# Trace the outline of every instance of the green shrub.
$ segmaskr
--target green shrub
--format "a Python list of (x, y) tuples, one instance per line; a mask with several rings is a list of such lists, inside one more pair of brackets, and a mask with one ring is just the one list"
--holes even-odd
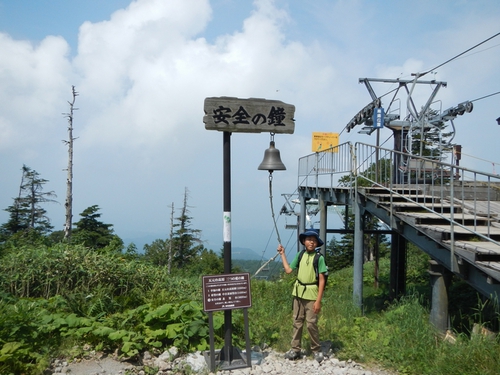
[[(42, 374), (53, 355), (81, 355), (84, 345), (107, 352), (117, 352), (124, 357), (133, 357), (145, 350), (160, 352), (173, 345), (186, 352), (209, 349), (208, 315), (202, 310), (201, 275), (189, 277), (176, 272), (169, 275), (165, 268), (142, 262), (140, 257), (129, 257), (109, 252), (95, 252), (79, 246), (58, 245), (51, 247), (37, 245), (8, 250), (2, 257), (0, 264), (0, 374)], [(491, 308), (492, 302), (474, 298), (472, 306), (466, 304), (472, 293), (457, 282), (450, 290), (450, 303), (460, 310), (450, 309), (453, 322), (460, 313), (463, 331), (456, 331), (457, 339), (454, 345), (444, 341), (429, 323), (428, 296), (414, 292), (392, 303), (388, 300), (389, 260), (381, 259), (379, 263), (378, 288), (374, 286), (374, 263), (365, 264), (363, 310), (353, 303), (352, 268), (345, 268), (331, 274), (324, 296), (319, 324), (321, 341), (330, 341), (338, 359), (352, 359), (369, 365), (375, 363), (397, 370), (402, 374), (490, 375), (498, 373), (500, 344), (498, 340), (472, 334), (470, 328), (474, 323), (491, 327), (498, 323), (498, 309)], [(267, 344), (280, 351), (289, 350), (292, 328), (291, 289), (296, 276), (283, 274), (277, 282), (251, 279), (252, 307), (248, 309), (251, 345)], [(413, 290), (426, 290), (429, 286), (421, 285), (427, 264), (417, 256), (407, 264)], [(243, 311), (235, 309), (232, 313), (233, 346), (243, 348), (245, 344)], [(214, 336), (217, 349), (224, 344), (224, 311), (213, 312)], [(306, 333), (302, 345), (307, 348), (309, 341)]]

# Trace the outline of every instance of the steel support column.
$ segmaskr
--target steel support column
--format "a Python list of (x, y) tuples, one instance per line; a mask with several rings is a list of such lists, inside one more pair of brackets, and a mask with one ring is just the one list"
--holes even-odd
[(407, 240), (398, 233), (393, 233), (391, 239), (390, 271), (390, 298), (394, 299), (405, 293), (406, 289), (406, 254)]
[(327, 242), (326, 238), (327, 232), (327, 204), (322, 194), (320, 194), (319, 197), (318, 202), (320, 210), (320, 225), (319, 234), (320, 238), (324, 241), (324, 245), (322, 246), (320, 251), (325, 257), (326, 253), (326, 246)]
[(299, 240), (299, 234), (304, 232), (305, 230), (307, 213), (305, 197), (301, 194), (299, 195), (300, 205), (299, 228), (298, 227), (297, 237), (297, 252), (301, 252), (302, 246)]
[(355, 198), (353, 203), (354, 215), (354, 246), (353, 289), (353, 303), (360, 308), (362, 308), (363, 286), (363, 232), (361, 203), (359, 199), (359, 194), (356, 192)]

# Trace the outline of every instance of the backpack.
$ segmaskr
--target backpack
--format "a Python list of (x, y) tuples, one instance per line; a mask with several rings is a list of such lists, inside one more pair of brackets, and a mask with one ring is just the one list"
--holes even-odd
[[(312, 283), (303, 283), (299, 280), (297, 278), (298, 283), (305, 286), (310, 285), (319, 285), (319, 275), (318, 268), (319, 258), (324, 255), (322, 255), (319, 251), (316, 251), (315, 254), (313, 262), (313, 267), (315, 271), (316, 278), (316, 282)], [(297, 271), (299, 267), (302, 257), (306, 251), (304, 248), (299, 254), (298, 256)], [(327, 271), (324, 273), (325, 285), (324, 289), (326, 289), (329, 274), (328, 272), (328, 268), (326, 265)], [(325, 261), (325, 266), (326, 264), (326, 259)]]

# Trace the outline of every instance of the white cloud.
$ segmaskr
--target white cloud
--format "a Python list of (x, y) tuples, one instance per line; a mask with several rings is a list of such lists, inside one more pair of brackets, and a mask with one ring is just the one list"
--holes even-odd
[[(408, 5), (398, 5), (396, 15), (388, 4), (378, 8), (368, 1), (347, 2), (343, 1), (291, 2), (283, 0), (256, 0), (253, 11), (239, 20), (239, 28), (212, 23), (215, 12), (224, 12), (225, 6), (206, 0), (138, 0), (97, 22), (83, 22), (80, 27), (76, 57), (69, 56), (69, 46), (62, 37), (46, 36), (39, 44), (13, 39), (8, 34), (0, 34), (0, 151), (7, 162), (1, 172), (10, 182), (2, 182), (0, 190), (10, 192), (0, 200), (0, 207), (8, 207), (15, 192), (21, 166), (27, 164), (47, 178), (62, 200), (65, 190), (66, 149), (60, 140), (66, 137), (66, 122), (60, 113), (67, 112), (73, 84), (79, 94), (75, 116), (75, 217), (88, 206), (97, 204), (103, 209), (103, 220), (114, 224), (119, 236), (128, 237), (128, 233), (165, 233), (169, 218), (167, 206), (174, 202), (180, 207), (185, 186), (190, 189), (195, 221), (214, 249), (218, 249), (222, 222), (222, 134), (205, 130), (202, 120), (204, 98), (210, 96), (261, 97), (281, 100), (296, 106), (296, 134), (276, 136), (276, 145), (288, 170), (275, 175), (275, 202), (278, 210), (283, 202), (280, 195), (295, 191), (297, 159), (311, 152), (311, 132), (316, 131), (341, 131), (353, 115), (371, 100), (368, 92), (357, 80), (362, 77), (398, 78), (433, 67), (494, 33), (497, 28), (498, 12), (493, 7), (466, 12), (445, 6), (436, 7), (430, 15), (422, 5), (415, 14)], [(266, 173), (256, 169), (270, 140), (267, 134), (233, 134), (234, 237), (240, 242), (249, 241), (262, 251), (271, 229)], [(439, 69), (434, 78), (448, 81), (449, 87), (439, 93), (444, 107), (483, 93), (492, 93), (498, 81), (498, 41), (466, 57)], [(357, 130), (341, 135), (341, 142), (361, 140), (370, 144), (371, 138), (358, 136)], [(64, 218), (63, 206), (53, 208), (53, 223), (58, 230)], [(403, 10), (418, 17), (401, 23), (397, 17)], [(434, 22), (441, 16), (451, 19), (460, 15), (460, 22)], [(477, 123), (484, 122), (479, 111), (468, 115)], [(426, 101), (429, 92), (418, 92), (418, 102)], [(390, 88), (381, 85), (375, 92), (385, 94)], [(476, 108), (486, 108), (486, 102), (478, 102)], [(213, 38), (206, 37), (215, 30), (219, 33)], [(479, 152), (486, 152), (487, 148), (474, 146)]]
[(29, 41), (15, 41), (7, 35), (0, 33), (0, 47), (2, 53), (0, 57), (0, 80), (2, 88), (0, 94), (0, 122), (2, 129), (2, 137), (0, 137), (0, 149), (23, 148), (27, 146), (30, 148), (43, 137), (53, 128), (54, 106), (57, 102), (62, 100), (61, 92), (68, 87), (68, 77), (71, 71), (67, 58), (69, 49), (67, 43), (60, 37), (47, 37), (39, 44), (34, 46)]

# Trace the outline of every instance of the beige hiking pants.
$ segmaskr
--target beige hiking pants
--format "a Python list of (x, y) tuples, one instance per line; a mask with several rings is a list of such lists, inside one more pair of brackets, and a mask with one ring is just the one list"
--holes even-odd
[(301, 350), (301, 342), (304, 323), (305, 321), (311, 342), (311, 351), (314, 352), (320, 351), (321, 347), (319, 337), (319, 332), (317, 324), (318, 320), (318, 315), (313, 310), (314, 300), (305, 300), (294, 296), (293, 305), (293, 331), (291, 345), (292, 349), (297, 352)]

